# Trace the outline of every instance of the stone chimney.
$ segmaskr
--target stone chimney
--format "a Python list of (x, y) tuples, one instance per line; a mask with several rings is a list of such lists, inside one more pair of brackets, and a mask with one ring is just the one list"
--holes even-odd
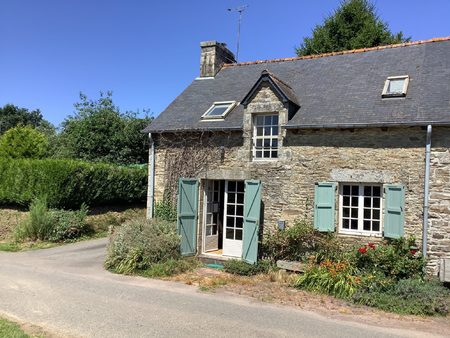
[(225, 43), (220, 43), (216, 41), (206, 41), (200, 43), (201, 50), (200, 69), (200, 77), (214, 77), (225, 63), (235, 63), (236, 61), (233, 53), (227, 48)]

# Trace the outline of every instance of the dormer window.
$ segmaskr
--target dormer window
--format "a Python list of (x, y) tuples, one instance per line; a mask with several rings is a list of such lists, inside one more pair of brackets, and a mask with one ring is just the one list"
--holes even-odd
[(384, 88), (382, 93), (382, 97), (405, 97), (406, 95), (409, 81), (409, 77), (408, 75), (405, 75), (401, 76), (396, 76), (388, 77), (385, 83)]
[(224, 119), (227, 114), (235, 107), (236, 103), (235, 101), (224, 101), (220, 102), (214, 102), (212, 106), (202, 115), (202, 119), (205, 120), (219, 120)]

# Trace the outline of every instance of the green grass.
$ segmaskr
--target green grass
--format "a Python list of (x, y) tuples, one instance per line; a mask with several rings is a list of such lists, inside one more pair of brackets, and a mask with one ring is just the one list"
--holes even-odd
[(186, 272), (191, 271), (201, 266), (201, 263), (195, 258), (184, 258), (180, 259), (171, 259), (165, 262), (153, 264), (149, 269), (141, 271), (137, 271), (136, 274), (144, 277), (157, 278), (168, 277)]
[(0, 318), (0, 337), (17, 338), (30, 338), (30, 336), (23, 331), (18, 324), (12, 322), (4, 319)]

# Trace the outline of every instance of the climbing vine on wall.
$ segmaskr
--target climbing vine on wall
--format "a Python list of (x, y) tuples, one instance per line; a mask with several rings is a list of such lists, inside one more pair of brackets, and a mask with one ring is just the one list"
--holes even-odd
[(180, 135), (170, 134), (159, 134), (157, 142), (157, 147), (164, 152), (164, 183), (165, 181), (163, 201), (169, 204), (176, 205), (177, 188), (178, 180), (181, 177), (189, 178), (192, 177), (198, 177), (199, 174), (212, 169), (223, 162), (226, 149), (225, 145), (230, 144), (231, 133), (227, 133), (213, 134), (209, 132), (203, 132), (201, 133), (188, 133)]

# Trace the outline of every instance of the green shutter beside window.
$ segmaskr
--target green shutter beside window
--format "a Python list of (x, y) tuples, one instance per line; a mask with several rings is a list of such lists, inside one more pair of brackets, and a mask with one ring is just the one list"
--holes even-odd
[(404, 201), (405, 203), (404, 187), (401, 185), (384, 185), (385, 198), (384, 219), (384, 237), (391, 238), (401, 238), (404, 234)]
[(336, 183), (330, 182), (320, 182), (315, 184), (314, 209), (314, 228), (322, 232), (333, 232), (335, 229), (335, 199)]
[(177, 219), (177, 227), (178, 233), (181, 237), (181, 243), (180, 250), (182, 255), (187, 256), (195, 255), (196, 251), (197, 229), (198, 192), (198, 181), (194, 179), (188, 179), (180, 178), (178, 188)]
[(244, 208), (243, 240), (243, 247), (242, 258), (247, 262), (252, 264), (256, 263), (258, 256), (259, 231), (261, 212), (261, 190), (262, 186), (260, 180), (247, 180), (245, 183)]

